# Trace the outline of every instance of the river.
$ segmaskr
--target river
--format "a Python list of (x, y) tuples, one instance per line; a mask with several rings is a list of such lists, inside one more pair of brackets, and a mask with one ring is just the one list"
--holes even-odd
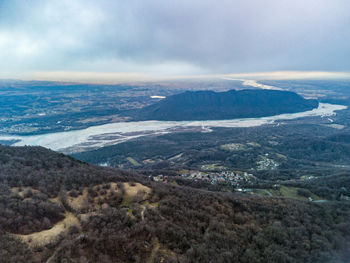
[(119, 122), (90, 127), (85, 129), (28, 136), (18, 136), (14, 135), (4, 136), (0, 136), (0, 140), (19, 140), (12, 145), (19, 146), (28, 145), (41, 146), (66, 153), (79, 152), (97, 148), (109, 145), (117, 144), (137, 137), (170, 133), (176, 131), (188, 129), (192, 127), (196, 127), (204, 132), (210, 132), (210, 127), (251, 127), (272, 124), (279, 120), (289, 120), (303, 117), (318, 116), (325, 117), (335, 115), (335, 111), (346, 109), (347, 106), (322, 103), (319, 103), (319, 107), (312, 110), (298, 113), (277, 115), (268, 117), (225, 120), (191, 121), (150, 121), (128, 122)]

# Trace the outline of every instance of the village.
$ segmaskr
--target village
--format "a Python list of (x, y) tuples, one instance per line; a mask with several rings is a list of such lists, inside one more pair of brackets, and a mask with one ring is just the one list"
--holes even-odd
[[(212, 172), (208, 172), (193, 170), (186, 170), (182, 171), (180, 176), (184, 179), (189, 180), (199, 181), (201, 180), (210, 182), (211, 184), (224, 183), (234, 186), (238, 186), (242, 184), (246, 185), (248, 183), (252, 183), (256, 181), (256, 177), (250, 173), (239, 171), (228, 171)], [(153, 179), (155, 181), (167, 183), (169, 178), (161, 174), (160, 175), (154, 176)]]

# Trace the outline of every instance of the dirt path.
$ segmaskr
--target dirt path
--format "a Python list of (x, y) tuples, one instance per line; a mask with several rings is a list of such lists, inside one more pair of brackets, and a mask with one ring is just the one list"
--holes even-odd
[(146, 206), (144, 206), (141, 212), (141, 217), (143, 222), (144, 220), (144, 213), (146, 209)]

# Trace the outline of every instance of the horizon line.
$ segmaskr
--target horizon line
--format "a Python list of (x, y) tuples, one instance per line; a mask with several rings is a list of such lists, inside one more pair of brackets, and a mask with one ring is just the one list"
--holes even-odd
[(259, 72), (237, 73), (215, 74), (178, 75), (163, 75), (155, 76), (154, 74), (134, 73), (107, 72), (69, 71), (42, 71), (40, 72), (32, 72), (19, 75), (13, 75), (7, 77), (0, 75), (0, 80), (34, 81), (68, 82), (92, 84), (113, 84), (151, 82), (177, 81), (196, 80), (214, 80), (214, 79), (242, 81), (249, 80), (328, 80), (345, 80), (350, 79), (350, 71), (271, 71)]

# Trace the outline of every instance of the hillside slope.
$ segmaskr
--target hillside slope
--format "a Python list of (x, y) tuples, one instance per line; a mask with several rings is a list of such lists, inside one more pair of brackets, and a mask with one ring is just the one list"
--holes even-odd
[(295, 113), (310, 110), (319, 106), (317, 100), (308, 100), (295, 93), (287, 91), (269, 90), (230, 90), (226, 92), (202, 91), (189, 91), (179, 94), (171, 96), (159, 102), (141, 109), (132, 111), (131, 114), (136, 120), (166, 120), (170, 121), (193, 120), (216, 120), (223, 119), (248, 118), (270, 116), (286, 113)]
[(318, 204), (280, 198), (255, 197), (228, 193), (216, 193), (154, 182), (149, 181), (147, 177), (117, 170), (93, 166), (39, 147), (14, 147), (0, 146), (0, 228), (0, 257), (2, 262), (259, 262), (331, 262), (345, 262), (349, 258), (350, 224), (350, 205), (341, 202)]

